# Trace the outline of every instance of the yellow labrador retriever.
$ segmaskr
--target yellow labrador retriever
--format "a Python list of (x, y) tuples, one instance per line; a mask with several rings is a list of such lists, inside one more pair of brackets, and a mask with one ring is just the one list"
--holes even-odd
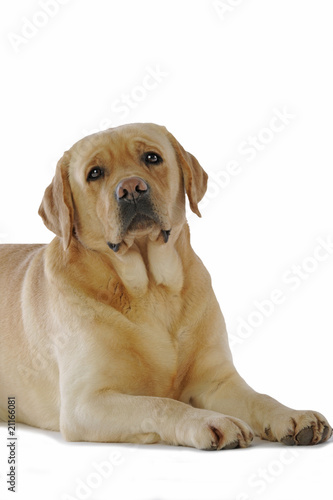
[(0, 250), (0, 325), (1, 341), (0, 364), (0, 417), (6, 421), (8, 398), (16, 397), (17, 421), (45, 429), (60, 430), (68, 441), (78, 441), (153, 443), (158, 442), (215, 450), (249, 446), (255, 434), (266, 440), (303, 445), (322, 443), (330, 438), (332, 430), (325, 417), (315, 411), (297, 411), (251, 389), (235, 370), (229, 348), (224, 320), (212, 289), (210, 275), (191, 247), (189, 231), (185, 216), (185, 192), (188, 197), (191, 209), (199, 216), (198, 204), (206, 191), (207, 175), (194, 157), (186, 151), (164, 127), (151, 124), (133, 124), (103, 131), (80, 140), (59, 161), (53, 181), (46, 190), (39, 211), (45, 225), (57, 235), (49, 245), (1, 245)]

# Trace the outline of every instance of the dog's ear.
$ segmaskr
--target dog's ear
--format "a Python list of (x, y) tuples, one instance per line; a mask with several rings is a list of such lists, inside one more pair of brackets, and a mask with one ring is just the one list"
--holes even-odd
[(66, 251), (71, 240), (73, 229), (74, 210), (71, 190), (68, 175), (70, 155), (67, 151), (57, 164), (55, 175), (51, 183), (46, 189), (38, 212), (47, 228), (63, 239), (63, 246)]
[(200, 217), (202, 217), (198, 208), (198, 204), (203, 197), (207, 189), (207, 184), (208, 176), (195, 157), (191, 154), (187, 152), (175, 138), (173, 135), (168, 132), (168, 136), (176, 153), (177, 159), (183, 173), (185, 189), (189, 200), (191, 210)]

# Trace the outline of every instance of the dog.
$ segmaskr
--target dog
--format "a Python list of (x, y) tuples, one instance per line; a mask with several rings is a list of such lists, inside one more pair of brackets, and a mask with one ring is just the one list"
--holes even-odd
[(332, 434), (332, 429), (325, 417), (316, 411), (299, 411), (286, 407), (267, 395), (257, 393), (242, 379), (234, 367), (228, 343), (225, 323), (211, 285), (210, 275), (191, 247), (189, 229), (185, 213), (185, 198), (187, 194), (191, 210), (200, 217), (198, 204), (206, 192), (207, 175), (195, 157), (186, 151), (165, 127), (147, 123), (125, 125), (93, 134), (78, 141), (58, 162), (54, 178), (46, 190), (39, 211), (45, 225), (57, 236), (48, 244), (0, 245), (0, 328), (1, 340), (0, 363), (0, 419), (7, 420), (8, 399), (16, 398), (16, 420), (28, 425), (60, 432), (67, 441), (150, 443), (160, 442), (209, 450), (241, 448), (249, 446), (254, 436), (288, 445), (306, 445), (324, 443)]

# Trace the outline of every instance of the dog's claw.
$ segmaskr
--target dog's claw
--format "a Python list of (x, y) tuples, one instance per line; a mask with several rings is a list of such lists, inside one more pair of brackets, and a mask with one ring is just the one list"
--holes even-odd
[(325, 442), (327, 439), (329, 432), (329, 427), (325, 425), (324, 428), (324, 429), (321, 440), (320, 439), (319, 443)]
[(120, 245), (120, 243), (116, 244), (115, 244), (108, 242), (107, 243), (110, 248), (111, 249), (115, 252), (118, 252)]
[(162, 234), (164, 239), (164, 242), (167, 243), (171, 232), (171, 230), (162, 230)]
[(295, 445), (295, 441), (293, 437), (294, 436), (288, 435), (281, 439), (281, 441), (282, 443), (288, 446), (292, 446)]

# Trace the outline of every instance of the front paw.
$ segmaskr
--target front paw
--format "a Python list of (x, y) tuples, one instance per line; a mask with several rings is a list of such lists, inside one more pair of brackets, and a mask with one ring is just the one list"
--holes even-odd
[(250, 427), (244, 422), (239, 419), (208, 410), (198, 409), (193, 409), (187, 416), (184, 422), (179, 423), (176, 430), (177, 440), (176, 444), (180, 444), (206, 450), (226, 450), (236, 448), (244, 448), (250, 445), (254, 436)]
[(328, 440), (332, 435), (332, 429), (325, 417), (318, 412), (306, 411), (299, 411), (293, 410), (293, 411), (273, 416), (272, 420), (267, 424), (261, 437), (271, 441), (278, 441), (286, 445), (312, 445), (322, 443)]

